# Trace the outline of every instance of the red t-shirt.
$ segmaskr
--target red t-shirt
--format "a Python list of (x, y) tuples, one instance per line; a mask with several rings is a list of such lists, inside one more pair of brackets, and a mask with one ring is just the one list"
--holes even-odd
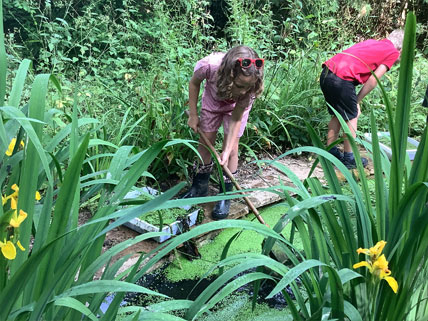
[(384, 64), (389, 70), (398, 58), (400, 54), (389, 39), (377, 40), (370, 39), (356, 44), (331, 58), (323, 63), (336, 75), (345, 80), (356, 82), (363, 85), (371, 75), (371, 71), (375, 71), (379, 65)]

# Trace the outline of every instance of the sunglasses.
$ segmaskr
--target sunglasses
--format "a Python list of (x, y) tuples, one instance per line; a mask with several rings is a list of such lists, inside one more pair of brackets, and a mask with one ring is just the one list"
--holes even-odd
[(247, 58), (238, 58), (237, 60), (242, 68), (249, 68), (253, 63), (255, 67), (255, 68), (259, 69), (263, 67), (264, 63), (264, 59), (260, 58), (253, 59)]

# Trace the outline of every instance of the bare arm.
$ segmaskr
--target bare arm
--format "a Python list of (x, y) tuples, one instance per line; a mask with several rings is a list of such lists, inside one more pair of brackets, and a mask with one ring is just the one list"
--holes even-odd
[(199, 122), (199, 120), (197, 110), (197, 106), (200, 88), (201, 82), (203, 82), (194, 76), (193, 75), (189, 83), (189, 113), (188, 124), (196, 133)]
[[(365, 96), (376, 87), (377, 83), (376, 79), (372, 74), (367, 81), (363, 86), (359, 92), (357, 96), (357, 104), (361, 104), (360, 103)], [(374, 72), (374, 73), (379, 80), (388, 70), (388, 68), (386, 65), (382, 64), (378, 66), (378, 67)]]

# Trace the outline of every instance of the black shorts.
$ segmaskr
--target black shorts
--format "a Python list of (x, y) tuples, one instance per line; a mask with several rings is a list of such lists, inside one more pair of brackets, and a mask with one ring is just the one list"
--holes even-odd
[(334, 116), (334, 112), (331, 109), (332, 106), (344, 119), (346, 121), (356, 118), (358, 114), (356, 90), (354, 82), (341, 79), (332, 72), (325, 66), (324, 67), (320, 77), (320, 85), (326, 101), (329, 104), (328, 109), (330, 114)]
[(427, 87), (424, 99), (422, 106), (427, 107), (428, 107), (428, 85)]

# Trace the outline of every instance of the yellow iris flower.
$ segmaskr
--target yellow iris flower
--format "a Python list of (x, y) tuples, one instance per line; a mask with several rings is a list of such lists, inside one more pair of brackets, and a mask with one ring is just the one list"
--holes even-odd
[[(6, 152), (7, 157), (8, 156), (11, 156), (13, 151), (15, 147), (16, 142), (16, 138), (13, 138), (10, 143)], [(22, 141), (21, 140), (20, 144), (23, 148), (24, 146), (24, 142)]]
[(25, 251), (25, 249), (22, 245), (18, 239), (17, 244), (17, 245), (21, 251)]
[(4, 242), (1, 242), (0, 240), (0, 245), (1, 251), (5, 258), (9, 260), (11, 260), (15, 259), (16, 255), (16, 249), (14, 245), (11, 241), (8, 241), (4, 240)]
[(380, 241), (374, 246), (369, 249), (365, 249), (359, 248), (357, 251), (358, 255), (362, 253), (367, 255), (371, 258), (367, 261), (363, 261), (353, 265), (353, 268), (356, 269), (364, 266), (368, 268), (370, 273), (375, 276), (381, 280), (383, 279), (388, 282), (389, 285), (396, 294), (398, 290), (398, 284), (396, 280), (391, 276), (390, 277), (391, 272), (388, 268), (388, 262), (384, 254), (380, 255), (386, 243), (385, 241)]
[(359, 254), (363, 253), (369, 256), (372, 261), (375, 261), (377, 258), (381, 253), (386, 244), (386, 242), (382, 240), (378, 242), (377, 243), (377, 244), (369, 249), (365, 249), (359, 248), (357, 251), (358, 255)]
[(18, 228), (22, 222), (26, 219), (27, 215), (28, 214), (21, 209), (19, 212), (19, 215), (17, 215), (17, 211), (15, 210), (10, 221), (9, 225), (15, 228)]
[[(6, 197), (3, 197), (2, 195), (2, 205), (4, 205), (7, 201), (9, 198), (11, 201), (10, 209), (17, 209), (17, 204), (19, 193), (19, 188), (16, 183), (11, 186), (12, 191), (13, 190), (15, 191), (10, 195)], [(41, 198), (41, 196), (39, 192), (37, 190), (35, 193), (35, 200), (39, 201)]]

